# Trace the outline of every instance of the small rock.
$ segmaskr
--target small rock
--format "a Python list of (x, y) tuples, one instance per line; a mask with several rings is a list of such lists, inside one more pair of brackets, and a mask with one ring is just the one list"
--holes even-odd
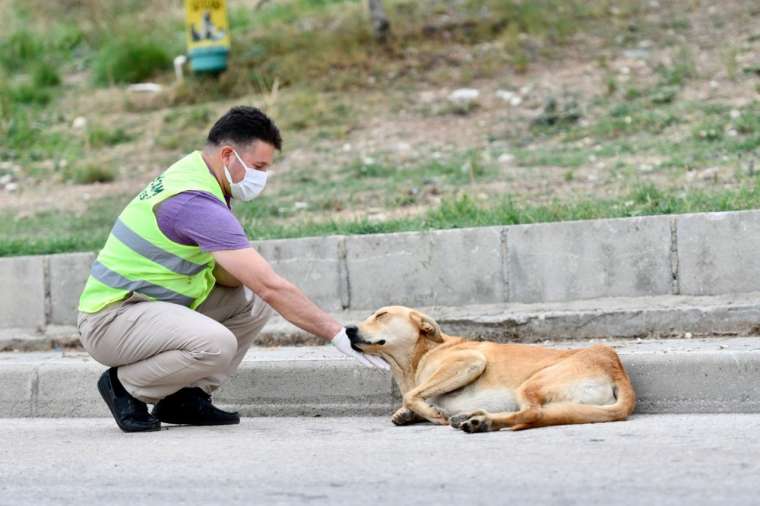
[(516, 94), (510, 91), (506, 90), (497, 90), (495, 94), (496, 94), (497, 97), (506, 102), (510, 102), (510, 101)]
[(10, 182), (5, 185), (5, 190), (9, 192), (15, 192), (18, 188), (18, 184), (14, 182)]
[(684, 335), (685, 338), (687, 339), (691, 339), (693, 337), (692, 333), (688, 332), (687, 331)]
[(364, 156), (363, 158), (362, 156), (362, 163), (365, 165), (370, 165), (375, 163), (375, 161), (372, 157), (368, 156)]
[(633, 49), (628, 49), (623, 51), (624, 58), (632, 60), (646, 60), (650, 53), (648, 49), (642, 48), (635, 48)]
[(706, 180), (717, 180), (719, 171), (717, 167), (711, 167), (700, 172), (699, 175), (701, 179)]
[(449, 100), (456, 103), (465, 104), (477, 100), (480, 94), (479, 90), (471, 88), (462, 88), (453, 91), (448, 97)]
[(308, 208), (309, 206), (310, 205), (306, 202), (295, 202), (293, 207), (297, 210), (303, 210)]
[(0, 176), (0, 185), (5, 185), (12, 182), (13, 178), (13, 176), (9, 174), (4, 174), (6, 175)]
[(410, 150), (411, 150), (411, 145), (405, 142), (399, 142), (397, 146), (397, 150), (400, 152), (406, 152)]
[(730, 112), (730, 116), (732, 119), (736, 119), (740, 117), (741, 116), (741, 112), (740, 111), (736, 109), (732, 109)]
[(640, 166), (639, 164), (638, 170), (642, 172), (650, 172), (655, 168), (650, 164), (641, 164)]
[(158, 93), (163, 90), (163, 86), (157, 83), (135, 83), (127, 87), (127, 90), (131, 92), (144, 93)]
[(496, 96), (505, 102), (509, 104), (514, 107), (519, 106), (522, 102), (522, 97), (518, 94), (514, 92), (506, 90), (499, 90), (496, 92)]
[(510, 164), (513, 160), (514, 162), (514, 155), (513, 155), (509, 153), (503, 153), (497, 159), (498, 163), (503, 164)]
[(342, 147), (342, 151), (347, 152), (351, 151), (352, 147), (350, 143), (345, 143)]
[(72, 125), (73, 129), (82, 129), (86, 128), (87, 124), (87, 120), (84, 116), (79, 116), (74, 119)]

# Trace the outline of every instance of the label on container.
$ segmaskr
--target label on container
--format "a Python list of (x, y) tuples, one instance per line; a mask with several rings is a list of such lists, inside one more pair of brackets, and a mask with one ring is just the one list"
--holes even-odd
[(186, 16), (186, 29), (188, 45), (188, 49), (222, 47), (229, 49), (230, 44), (229, 27), (226, 4), (226, 0), (185, 0)]

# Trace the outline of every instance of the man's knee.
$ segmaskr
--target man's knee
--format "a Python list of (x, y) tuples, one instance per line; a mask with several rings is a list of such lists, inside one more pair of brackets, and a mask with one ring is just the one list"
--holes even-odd
[(208, 332), (199, 337), (196, 345), (189, 351), (198, 362), (212, 369), (224, 368), (228, 366), (235, 356), (238, 350), (238, 341), (234, 334), (224, 327), (219, 328), (212, 332)]

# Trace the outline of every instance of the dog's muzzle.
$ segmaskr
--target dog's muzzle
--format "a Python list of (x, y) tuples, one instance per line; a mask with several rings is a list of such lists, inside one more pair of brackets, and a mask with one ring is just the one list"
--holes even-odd
[(346, 333), (348, 337), (351, 344), (352, 349), (358, 352), (362, 352), (364, 351), (358, 347), (361, 345), (385, 345), (385, 340), (383, 339), (373, 342), (365, 340), (359, 333), (358, 327), (354, 325), (346, 326)]

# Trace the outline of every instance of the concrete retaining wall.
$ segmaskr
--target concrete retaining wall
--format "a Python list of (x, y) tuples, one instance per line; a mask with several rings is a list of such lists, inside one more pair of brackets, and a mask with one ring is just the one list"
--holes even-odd
[[(339, 236), (255, 242), (257, 249), (272, 262), (275, 269), (303, 289), (305, 293), (327, 310), (359, 309), (368, 310), (387, 304), (418, 306), (461, 306), (478, 304), (551, 302), (608, 297), (638, 297), (652, 295), (711, 295), (760, 291), (760, 211), (649, 217), (360, 236)], [(77, 301), (94, 256), (91, 252), (58, 255), (6, 258), (0, 259), (0, 329), (35, 329), (43, 332), (47, 326), (75, 325)]]
[[(253, 348), (247, 355), (235, 375), (214, 394), (214, 400), (224, 408), (238, 410), (245, 416), (297, 416), (390, 415), (401, 403), (400, 393), (389, 372), (365, 367), (342, 355), (331, 346), (307, 347)], [(637, 413), (760, 413), (760, 389), (754, 388), (760, 376), (760, 343), (757, 338), (730, 338), (732, 339), (626, 341), (606, 343), (616, 348), (637, 392)], [(50, 353), (0, 354), (0, 417), (109, 417), (109, 413), (96, 388), (97, 379), (105, 368), (83, 353), (68, 355)], [(560, 347), (575, 346), (586, 343), (561, 343)]]

